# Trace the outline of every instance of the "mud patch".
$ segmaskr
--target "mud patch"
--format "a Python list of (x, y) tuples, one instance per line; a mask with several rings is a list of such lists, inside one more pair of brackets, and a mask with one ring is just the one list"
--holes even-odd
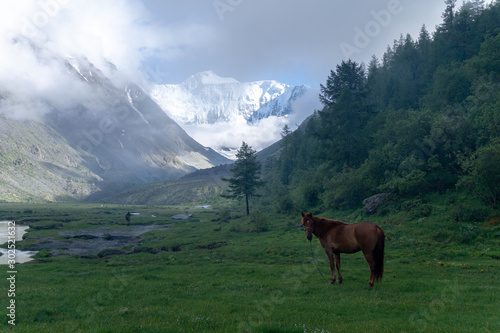
[(172, 246), (171, 249), (172, 252), (179, 252), (181, 251), (183, 246), (191, 245), (191, 243), (182, 243), (184, 244), (180, 244)]
[(214, 242), (207, 245), (201, 245), (196, 247), (196, 248), (201, 249), (216, 249), (225, 246), (229, 245), (224, 241), (221, 242)]
[(131, 226), (118, 229), (113, 229), (106, 227), (92, 230), (64, 231), (57, 233), (65, 238), (65, 240), (47, 240), (42, 243), (36, 244), (30, 249), (39, 251), (43, 249), (49, 249), (51, 256), (68, 256), (78, 255), (80, 256), (95, 255), (106, 249), (118, 249), (130, 245), (137, 245), (140, 239), (140, 235), (150, 231), (166, 229), (167, 225), (151, 225), (149, 226)]

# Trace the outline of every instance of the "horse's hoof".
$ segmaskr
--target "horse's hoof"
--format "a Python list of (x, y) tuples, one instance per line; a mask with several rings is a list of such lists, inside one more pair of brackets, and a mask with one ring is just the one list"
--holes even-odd
[(337, 282), (334, 280), (333, 280), (329, 283), (332, 285), (333, 285)]

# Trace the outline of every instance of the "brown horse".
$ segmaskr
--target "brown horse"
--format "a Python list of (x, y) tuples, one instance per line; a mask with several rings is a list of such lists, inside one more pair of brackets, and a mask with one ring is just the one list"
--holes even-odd
[[(339, 276), (338, 283), (342, 283), (342, 276), (340, 268), (340, 253), (353, 253), (362, 251), (369, 265), (371, 273), (368, 286), (373, 286), (375, 280), (382, 279), (383, 272), (384, 256), (385, 235), (382, 229), (375, 224), (368, 222), (364, 222), (353, 224), (346, 224), (339, 221), (313, 216), (312, 213), (304, 214), (302, 211), (302, 223), (308, 239), (311, 242), (313, 233), (319, 239), (329, 259), (332, 276), (331, 284), (334, 284), (336, 280), (335, 271), (335, 264), (336, 264)], [(335, 263), (333, 259), (333, 253), (335, 256)]]

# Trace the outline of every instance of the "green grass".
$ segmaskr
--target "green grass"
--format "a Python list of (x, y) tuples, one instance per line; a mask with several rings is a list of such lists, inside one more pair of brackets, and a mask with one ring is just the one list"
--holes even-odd
[[(37, 237), (56, 237), (59, 231), (89, 229), (104, 226), (121, 229), (126, 211), (140, 211), (142, 216), (131, 219), (136, 224), (169, 224), (169, 228), (144, 234), (139, 246), (159, 250), (156, 254), (144, 252), (125, 255), (85, 258), (77, 257), (45, 258), (26, 264), (16, 265), (16, 325), (12, 330), (19, 332), (420, 332), (495, 332), (500, 330), (498, 311), (500, 306), (498, 268), (498, 226), (484, 227), (479, 224), (454, 224), (439, 206), (433, 207), (433, 213), (424, 219), (411, 217), (406, 213), (368, 218), (356, 212), (326, 213), (322, 215), (353, 222), (362, 218), (371, 220), (382, 226), (387, 235), (384, 280), (368, 288), (369, 269), (361, 253), (342, 255), (343, 285), (327, 285), (311, 261), (309, 244), (302, 230), (294, 228), (299, 216), (270, 215), (266, 221), (269, 232), (257, 232), (253, 220), (233, 210), (230, 222), (219, 222), (219, 210), (197, 210), (187, 207), (96, 205), (5, 205), (0, 206), (0, 219), (30, 220), (31, 225), (63, 224), (55, 229), (32, 229), (26, 242), (37, 242)], [(312, 243), (315, 257), (323, 274), (329, 276), (328, 260), (315, 238)], [(176, 213), (193, 214), (193, 219), (186, 221), (175, 221), (169, 218)], [(4, 281), (0, 290), (3, 310), (7, 305), (7, 285)], [(5, 331), (10, 328), (5, 317), (3, 323)]]

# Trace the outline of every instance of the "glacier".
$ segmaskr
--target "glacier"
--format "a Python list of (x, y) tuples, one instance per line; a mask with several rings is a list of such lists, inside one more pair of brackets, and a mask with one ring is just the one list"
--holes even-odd
[(276, 141), (280, 138), (280, 131), (285, 124), (294, 125), (301, 122), (321, 106), (318, 98), (319, 89), (309, 87), (305, 85), (292, 86), (273, 80), (267, 80), (248, 82), (240, 82), (233, 78), (224, 78), (209, 70), (195, 74), (179, 84), (153, 84), (149, 89), (149, 93), (153, 100), (190, 135), (203, 144), (210, 147), (227, 157), (234, 158), (234, 152), (242, 141), (248, 142), (256, 150), (262, 149)]

